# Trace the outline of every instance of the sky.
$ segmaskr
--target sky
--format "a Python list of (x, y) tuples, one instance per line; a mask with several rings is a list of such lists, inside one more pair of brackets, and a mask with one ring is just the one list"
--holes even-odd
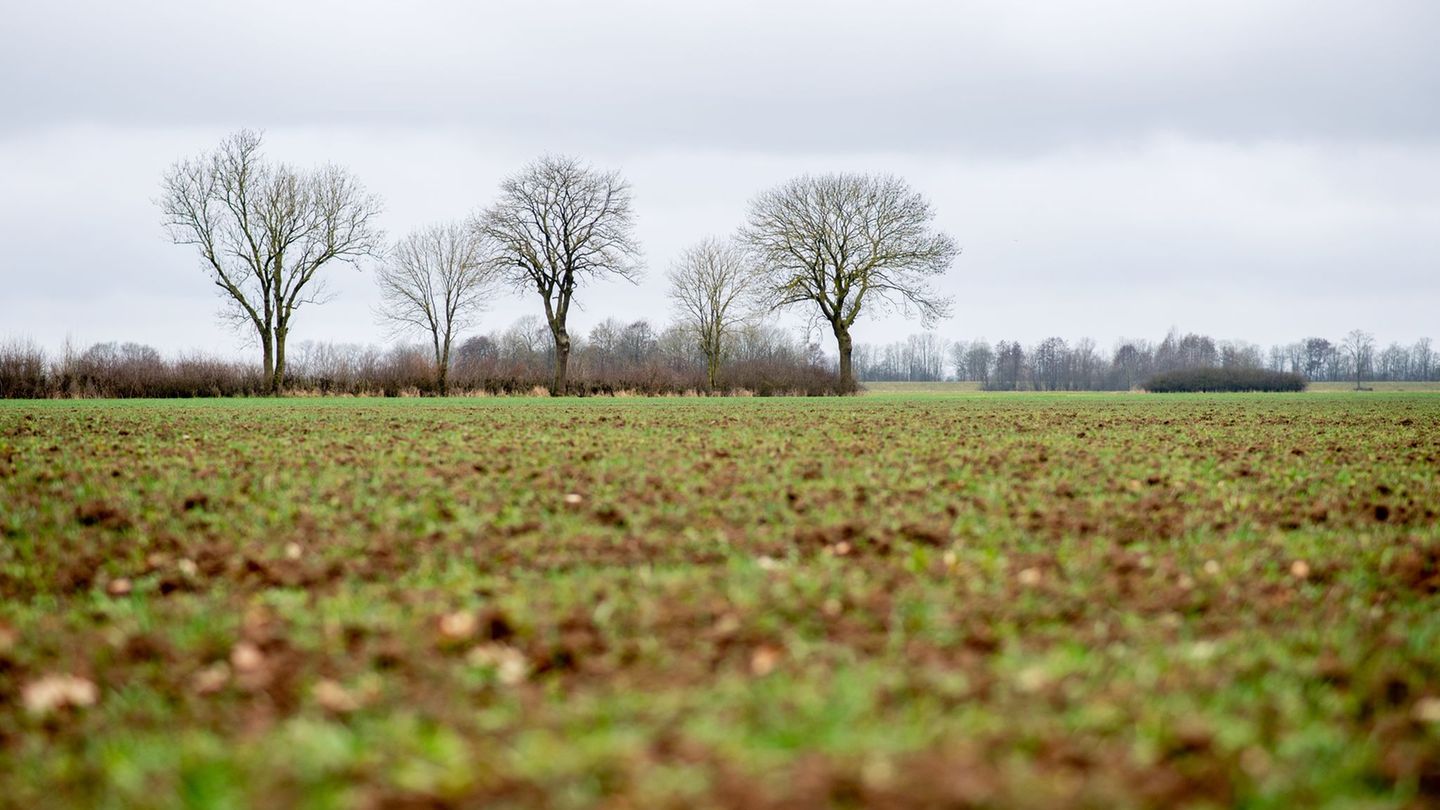
[[(602, 0), (349, 2), (161, 0), (145, 3), (0, 1), (0, 340), (27, 338), (49, 349), (113, 340), (237, 357), (254, 353), (255, 338), (221, 322), (222, 303), (191, 248), (168, 242), (157, 205), (160, 177), (174, 161), (206, 152), (239, 127), (264, 130), (267, 157), (301, 167), (342, 165), (385, 202), (380, 224), (392, 238), (433, 222), (464, 218), (491, 202), (502, 179), (544, 152), (574, 154), (631, 182), (646, 273), (640, 284), (600, 283), (579, 291), (572, 333), (606, 318), (669, 320), (664, 270), (688, 244), (734, 232), (754, 195), (806, 171), (895, 173), (926, 197), (963, 252), (937, 287), (955, 298), (953, 316), (933, 329), (945, 339), (1158, 339), (1171, 327), (1268, 345), (1366, 328), (1384, 344), (1440, 334), (1440, 4), (1430, 0), (1136, 0), (968, 0), (651, 2)], [(384, 344), (372, 264), (326, 268), (333, 300), (297, 312), (291, 339)], [(487, 332), (541, 311), (538, 297), (499, 293), (474, 329)], [(857, 341), (895, 341), (924, 328), (916, 321), (875, 315), (858, 321)]]

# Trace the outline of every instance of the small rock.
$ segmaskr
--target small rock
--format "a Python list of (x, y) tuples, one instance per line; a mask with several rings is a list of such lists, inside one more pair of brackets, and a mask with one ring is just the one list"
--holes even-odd
[(87, 707), (92, 705), (98, 700), (98, 689), (94, 683), (84, 678), (67, 674), (50, 674), (42, 677), (25, 685), (22, 691), (22, 703), (31, 714), (42, 715), (67, 707)]
[(297, 542), (289, 542), (284, 549), (285, 558), (292, 560), (298, 560), (302, 555), (302, 548)]
[(1023, 569), (1017, 574), (1017, 579), (1020, 584), (1027, 587), (1033, 587), (1039, 585), (1042, 580), (1042, 572), (1037, 568), (1032, 567)]
[(1311, 573), (1311, 569), (1308, 563), (1303, 560), (1295, 560), (1290, 567), (1290, 573), (1292, 577), (1303, 580), (1308, 579)]
[(1440, 698), (1432, 697), (1426, 697), (1417, 701), (1413, 709), (1413, 716), (1417, 721), (1434, 724), (1440, 724)]
[(118, 597), (129, 595), (133, 589), (132, 580), (122, 577), (113, 580), (109, 583), (106, 590), (109, 595)]
[(360, 708), (360, 701), (352, 693), (339, 683), (330, 679), (323, 679), (315, 684), (312, 690), (312, 694), (317, 703), (323, 708), (334, 713), (341, 714), (352, 712)]
[(722, 638), (732, 636), (742, 628), (741, 620), (735, 614), (727, 613), (722, 616), (716, 621), (713, 632), (718, 636)]
[(230, 679), (230, 667), (227, 663), (220, 661), (195, 673), (191, 680), (192, 687), (196, 693), (203, 695), (212, 694), (221, 690)]
[(780, 659), (781, 655), (780, 650), (768, 645), (762, 645), (753, 651), (750, 662), (750, 667), (752, 674), (758, 677), (766, 676), (774, 670)]
[(523, 681), (528, 674), (529, 668), (524, 655), (518, 649), (502, 644), (480, 645), (471, 650), (467, 657), (470, 663), (477, 666), (487, 666), (495, 669), (498, 680), (504, 685), (513, 686)]
[(229, 661), (236, 671), (243, 674), (253, 673), (263, 668), (265, 661), (264, 655), (257, 645), (247, 641), (241, 641), (233, 647)]
[(585, 498), (579, 493), (570, 492), (572, 493), (566, 493), (563, 497), (563, 501), (565, 505), (574, 507), (582, 504)]
[(198, 573), (198, 566), (194, 560), (187, 558), (183, 558), (177, 563), (177, 567), (180, 573), (187, 577), (195, 577)]
[(1188, 650), (1188, 656), (1191, 660), (1199, 662), (1207, 661), (1215, 657), (1218, 650), (1218, 646), (1214, 641), (1206, 640), (1200, 640), (1191, 644)]
[(442, 616), (438, 623), (439, 632), (442, 638), (447, 641), (462, 641), (472, 638), (478, 630), (479, 621), (472, 611), (458, 611)]
[(1018, 673), (1016, 681), (1017, 685), (1022, 692), (1031, 693), (1037, 692), (1049, 685), (1049, 676), (1043, 668), (1037, 665), (1023, 669)]
[(1215, 560), (1211, 559), (1206, 561), (1203, 566), (1203, 569), (1206, 574), (1212, 576), (1218, 576), (1222, 571), (1220, 564)]

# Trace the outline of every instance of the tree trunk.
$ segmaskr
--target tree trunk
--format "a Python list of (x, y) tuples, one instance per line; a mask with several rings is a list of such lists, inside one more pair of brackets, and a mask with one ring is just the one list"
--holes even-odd
[(438, 392), (440, 396), (447, 396), (448, 392), (448, 369), (449, 347), (449, 341), (447, 338), (437, 357), (437, 378)]
[(832, 324), (834, 333), (836, 337), (839, 357), (839, 365), (840, 387), (843, 393), (852, 393), (856, 388), (853, 372), (852, 359), (853, 343), (847, 327), (839, 322)]
[(263, 375), (264, 383), (267, 392), (273, 391), (274, 359), (273, 343), (268, 328), (257, 328), (261, 338), (263, 357)]
[(707, 359), (707, 390), (712, 392), (716, 389), (718, 376), (719, 360), (718, 355), (712, 353)]
[(554, 376), (550, 392), (552, 396), (564, 396), (567, 390), (568, 357), (570, 349), (570, 340), (563, 326), (561, 327), (552, 327), (555, 343), (555, 363)]
[(285, 342), (288, 329), (284, 327), (277, 327), (275, 331), (275, 359), (274, 370), (271, 385), (271, 393), (275, 396), (283, 395), (285, 367)]

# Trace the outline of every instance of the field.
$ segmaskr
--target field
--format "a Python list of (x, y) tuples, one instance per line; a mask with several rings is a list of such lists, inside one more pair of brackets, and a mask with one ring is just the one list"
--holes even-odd
[[(1376, 392), (1440, 392), (1440, 382), (1428, 381), (1366, 381), (1361, 385)], [(1308, 391), (1323, 393), (1353, 392), (1355, 387), (1353, 382), (1311, 382)]]
[(377, 806), (724, 807), (1426, 807), (1440, 802), (1440, 395), (1377, 392), (1363, 395), (870, 395), (848, 399), (376, 400), (0, 403), (0, 806), (321, 807)]

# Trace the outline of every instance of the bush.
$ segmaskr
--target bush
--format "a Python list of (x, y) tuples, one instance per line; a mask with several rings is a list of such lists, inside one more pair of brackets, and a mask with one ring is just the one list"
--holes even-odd
[(1298, 374), (1251, 368), (1195, 368), (1161, 373), (1146, 380), (1141, 387), (1152, 393), (1235, 392), (1297, 392), (1305, 390), (1307, 384), (1305, 378)]
[[(267, 381), (256, 364), (189, 355), (170, 361), (153, 348), (136, 344), (99, 343), (77, 354), (67, 350), (62, 358), (49, 363), (41, 350), (26, 341), (0, 345), (0, 398), (104, 397), (109, 398), (179, 398), (265, 395)], [(437, 393), (432, 359), (424, 348), (404, 345), (384, 351), (374, 347), (342, 344), (296, 343), (286, 371), (286, 390), (297, 394), (407, 396)], [(572, 360), (569, 395), (666, 395), (703, 390), (704, 368), (693, 363), (666, 364), (660, 357), (644, 357), (624, 362), (614, 360), (603, 366)], [(743, 390), (761, 396), (838, 394), (836, 373), (809, 358), (780, 354), (766, 358), (739, 360), (726, 366), (717, 395)], [(527, 395), (550, 384), (551, 366), (545, 356), (510, 358), (459, 355), (451, 371), (449, 385), (451, 394)]]
[(46, 362), (43, 351), (28, 341), (13, 341), (0, 346), (0, 397), (15, 398), (41, 398), (47, 395)]

